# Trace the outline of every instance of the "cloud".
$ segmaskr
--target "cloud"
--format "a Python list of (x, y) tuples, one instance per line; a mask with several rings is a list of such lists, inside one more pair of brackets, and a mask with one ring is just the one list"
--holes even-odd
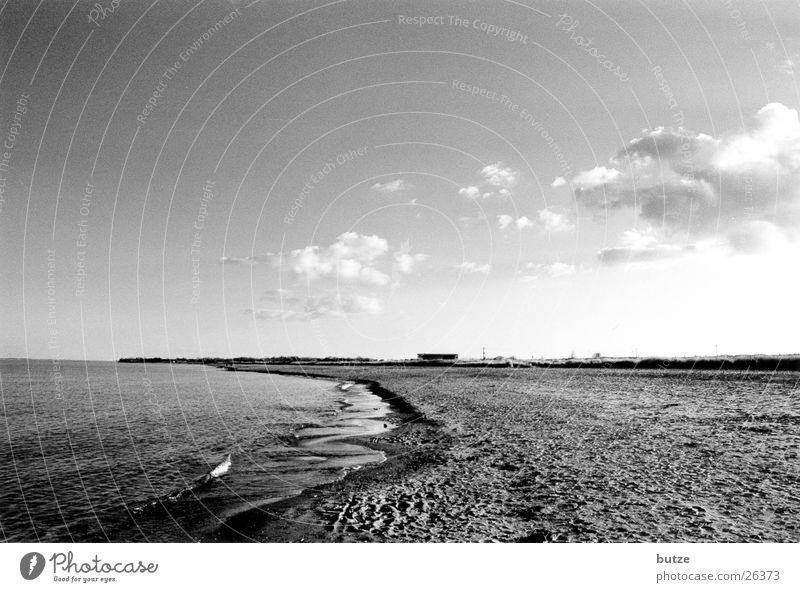
[(219, 264), (254, 265), (269, 263), (274, 263), (276, 260), (276, 255), (272, 253), (264, 253), (243, 257), (231, 257), (225, 256), (218, 258)]
[(778, 103), (771, 103), (758, 110), (754, 120), (754, 124), (748, 132), (734, 136), (726, 141), (722, 142), (716, 155), (715, 163), (721, 170), (732, 171), (743, 168), (751, 168), (758, 172), (769, 174), (796, 172), (800, 166), (800, 124), (797, 111)]
[(353, 232), (348, 232), (340, 235), (334, 243), (324, 250), (317, 246), (311, 246), (291, 251), (287, 258), (287, 263), (296, 274), (309, 281), (324, 278), (330, 278), (350, 282), (360, 282), (380, 286), (387, 285), (390, 277), (373, 266), (374, 262), (388, 251), (388, 244), (386, 240), (375, 235), (363, 235)]
[(518, 172), (514, 171), (510, 168), (505, 166), (500, 162), (485, 166), (481, 171), (480, 174), (487, 183), (492, 186), (508, 189), (515, 185), (518, 177)]
[(578, 191), (584, 191), (591, 190), (609, 183), (620, 177), (623, 174), (618, 170), (614, 169), (610, 169), (604, 166), (598, 166), (592, 169), (578, 173), (572, 180), (572, 184), (576, 187)]
[(661, 260), (674, 258), (697, 250), (692, 246), (681, 247), (660, 241), (655, 230), (649, 228), (647, 231), (631, 230), (624, 232), (617, 246), (601, 249), (598, 253), (598, 259), (602, 262), (607, 264), (651, 262)]
[(305, 312), (310, 318), (316, 318), (329, 315), (336, 316), (340, 316), (366, 313), (375, 315), (380, 313), (382, 308), (380, 301), (377, 297), (357, 294), (345, 294), (337, 293), (333, 295), (326, 295), (309, 298), (306, 303)]
[(250, 315), (259, 320), (273, 320), (278, 319), (286, 321), (293, 320), (303, 320), (308, 318), (306, 314), (303, 311), (267, 309), (260, 308), (258, 309), (245, 309), (244, 312), (246, 315)]
[(389, 276), (386, 274), (373, 268), (367, 267), (363, 267), (350, 277), (344, 279), (357, 279), (365, 283), (380, 286), (384, 286), (388, 284), (390, 280)]
[(522, 230), (526, 228), (533, 228), (533, 223), (530, 219), (525, 216), (521, 216), (514, 222), (518, 230)]
[(797, 111), (779, 103), (771, 103), (758, 110), (746, 130), (727, 133), (716, 138), (706, 134), (660, 127), (644, 132), (610, 159), (609, 164), (578, 173), (571, 181), (577, 201), (583, 206), (599, 212), (611, 212), (624, 208), (634, 208), (642, 221), (649, 227), (658, 229), (657, 245), (634, 247), (624, 244), (625, 236), (617, 247), (601, 251), (601, 258), (652, 257), (674, 253), (692, 252), (691, 246), (713, 239), (735, 251), (770, 248), (784, 240), (795, 238), (800, 230), (800, 124)]
[(794, 76), (799, 62), (797, 54), (791, 58), (787, 58), (778, 63), (776, 66), (777, 71), (785, 75), (790, 76)]
[(460, 272), (470, 274), (488, 274), (491, 270), (491, 265), (487, 263), (481, 264), (474, 262), (465, 261), (455, 266)]
[[(414, 272), (420, 264), (428, 259), (428, 255), (421, 253), (413, 253), (408, 241), (403, 242), (398, 250), (393, 253), (391, 259), (391, 277), (378, 266), (389, 267), (388, 253), (389, 246), (386, 240), (376, 235), (365, 235), (354, 232), (346, 232), (339, 235), (334, 242), (325, 248), (315, 245), (311, 245), (280, 255), (270, 255), (278, 262), (281, 270), (291, 272), (297, 279), (288, 285), (290, 289), (283, 287), (264, 291), (259, 299), (264, 303), (263, 308), (247, 309), (246, 313), (260, 320), (309, 320), (325, 316), (341, 316), (355, 314), (379, 314), (382, 309), (382, 299), (398, 286), (403, 277)], [(388, 287), (389, 291), (383, 291), (377, 296), (373, 293), (362, 293), (364, 285), (368, 291)], [(304, 279), (307, 294), (299, 296), (296, 292)], [(338, 285), (333, 287), (332, 281)]]
[(511, 188), (516, 185), (520, 174), (509, 167), (504, 166), (501, 162), (497, 163), (486, 165), (479, 172), (482, 181), (477, 185), (465, 186), (458, 191), (458, 195), (469, 199), (501, 197), (506, 198), (512, 196)]
[(497, 221), (498, 227), (502, 230), (507, 230), (512, 224), (520, 231), (528, 228), (532, 228), (534, 224), (528, 217), (524, 216), (515, 219), (511, 216), (507, 214), (502, 214), (497, 216)]
[(271, 320), (294, 321), (312, 320), (328, 316), (343, 316), (363, 314), (378, 315), (382, 309), (381, 302), (377, 297), (359, 294), (327, 293), (316, 296), (310, 296), (300, 301), (301, 306), (297, 306), (278, 309), (261, 308), (257, 309), (246, 309), (244, 313), (252, 316), (259, 320)]
[(546, 268), (546, 272), (549, 277), (559, 277), (567, 275), (571, 275), (575, 270), (575, 266), (561, 262), (556, 262), (551, 264)]
[(574, 229), (574, 227), (563, 215), (548, 209), (543, 209), (538, 212), (539, 221), (543, 224), (544, 230), (548, 233), (561, 233), (570, 231)]
[(502, 188), (497, 191), (486, 191), (480, 196), (484, 199), (488, 199), (494, 197), (511, 197), (512, 193), (508, 190), (504, 188)]
[(556, 278), (570, 275), (575, 272), (575, 266), (573, 265), (561, 262), (555, 262), (550, 264), (532, 263), (527, 263), (520, 275), (523, 281), (531, 281), (543, 278)]
[(428, 259), (428, 255), (420, 253), (416, 254), (399, 252), (394, 254), (393, 270), (397, 270), (400, 274), (410, 274), (416, 269), (418, 265)]
[(388, 251), (388, 244), (386, 240), (375, 235), (362, 235), (355, 232), (347, 232), (338, 236), (336, 241), (329, 247), (328, 252), (330, 256), (338, 259), (353, 258), (357, 259), (363, 262), (371, 262), (384, 254)]
[(731, 246), (735, 251), (744, 252), (770, 251), (787, 246), (788, 240), (786, 234), (782, 232), (778, 226), (770, 222), (762, 221), (754, 221), (741, 224), (737, 226), (730, 232), (728, 237)]
[(393, 193), (408, 189), (411, 186), (401, 179), (397, 179), (383, 183), (375, 183), (370, 189), (380, 192), (387, 193)]
[(498, 226), (501, 230), (505, 230), (513, 223), (514, 219), (511, 215), (506, 214), (502, 214), (497, 216)]
[(550, 186), (553, 188), (558, 188), (566, 185), (567, 183), (566, 179), (564, 177), (560, 176), (556, 178), (555, 178), (551, 184)]
[(464, 197), (471, 199), (476, 199), (481, 196), (481, 192), (479, 188), (475, 186), (469, 186), (461, 188), (458, 192), (458, 195)]

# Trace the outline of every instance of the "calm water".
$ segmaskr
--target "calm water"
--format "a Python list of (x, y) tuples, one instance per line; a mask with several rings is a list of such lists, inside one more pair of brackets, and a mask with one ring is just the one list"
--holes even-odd
[(245, 372), (235, 373), (201, 366), (120, 364), (109, 362), (61, 362), (62, 382), (55, 381), (52, 361), (1, 360), (2, 396), (0, 419), (0, 536), (8, 541), (131, 540), (168, 541), (202, 539), (219, 521), (246, 509), (290, 496), (308, 487), (336, 479), (345, 472), (366, 463), (384, 460), (381, 453), (337, 440), (350, 435), (383, 431), (389, 406), (356, 384), (343, 389), (334, 382)]

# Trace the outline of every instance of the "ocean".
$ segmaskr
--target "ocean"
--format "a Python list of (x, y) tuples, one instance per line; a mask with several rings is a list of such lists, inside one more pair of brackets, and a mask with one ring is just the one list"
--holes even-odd
[(325, 380), (251, 372), (233, 372), (198, 365), (138, 364), (72, 361), (0, 360), (0, 538), (6, 541), (120, 541), (165, 542), (206, 540), (220, 523), (242, 512), (290, 497), (308, 488), (341, 478), (349, 471), (384, 459), (383, 453), (342, 440), (353, 435), (375, 434), (391, 428), (389, 405), (362, 386)]

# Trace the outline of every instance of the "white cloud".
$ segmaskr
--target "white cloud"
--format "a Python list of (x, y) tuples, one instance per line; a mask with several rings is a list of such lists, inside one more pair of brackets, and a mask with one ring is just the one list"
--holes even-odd
[(374, 267), (373, 263), (388, 251), (388, 244), (386, 240), (375, 235), (368, 236), (348, 231), (339, 236), (335, 242), (323, 251), (319, 246), (311, 246), (291, 251), (288, 257), (288, 264), (295, 273), (309, 281), (321, 278), (333, 278), (344, 281), (356, 281), (379, 286), (387, 285), (390, 277)]
[(611, 212), (620, 208), (635, 208), (641, 219), (651, 227), (659, 229), (655, 244), (637, 247), (626, 245), (624, 236), (617, 246), (600, 251), (601, 258), (660, 258), (689, 253), (700, 244), (722, 243), (734, 251), (771, 248), (800, 234), (800, 122), (797, 111), (779, 103), (769, 103), (756, 113), (747, 129), (714, 137), (681, 129), (656, 128), (633, 140), (610, 160), (610, 168), (603, 166), (579, 173), (571, 180), (577, 201), (584, 206), (599, 211)]
[(388, 284), (390, 280), (389, 276), (386, 274), (373, 268), (367, 267), (362, 267), (354, 278), (364, 283), (380, 286), (384, 286)]
[(765, 221), (753, 221), (743, 223), (736, 226), (730, 231), (728, 237), (730, 245), (735, 251), (741, 252), (773, 251), (787, 246), (789, 241), (786, 234), (775, 224)]
[(545, 231), (549, 233), (560, 233), (567, 232), (575, 228), (562, 214), (561, 214), (549, 209), (543, 209), (538, 212), (539, 221), (543, 224)]
[(547, 269), (547, 274), (551, 277), (559, 277), (567, 275), (571, 275), (575, 270), (575, 266), (561, 262), (557, 262), (550, 265)]
[(295, 320), (303, 320), (308, 318), (306, 314), (302, 311), (291, 310), (271, 309), (257, 308), (259, 309), (245, 309), (244, 314), (251, 315), (256, 319), (261, 320), (273, 320), (278, 319), (286, 321)]
[(533, 228), (533, 222), (529, 218), (525, 216), (521, 216), (514, 222), (518, 230), (522, 230), (528, 228)]
[(471, 199), (476, 199), (481, 196), (481, 192), (479, 188), (475, 186), (469, 186), (461, 188), (458, 192), (458, 195), (464, 197)]
[(759, 110), (754, 119), (754, 124), (748, 132), (736, 135), (721, 143), (713, 163), (723, 170), (734, 171), (746, 168), (769, 174), (797, 171), (800, 166), (800, 124), (797, 111), (778, 103), (770, 103)]
[(497, 222), (498, 226), (501, 230), (505, 230), (509, 228), (513, 225), (520, 231), (528, 228), (532, 228), (534, 224), (527, 216), (522, 216), (516, 219), (512, 216), (507, 214), (502, 214), (497, 216)]
[(517, 182), (518, 172), (513, 170), (509, 167), (506, 167), (500, 162), (485, 166), (480, 173), (487, 183), (493, 186), (508, 189)]
[(412, 253), (410, 242), (407, 240), (401, 244), (401, 250), (394, 252), (391, 273), (391, 294), (395, 291), (400, 284), (403, 277), (414, 273), (422, 263), (428, 259), (428, 255), (421, 253)]
[(607, 264), (628, 263), (637, 263), (650, 262), (674, 258), (687, 253), (693, 252), (695, 248), (691, 246), (683, 247), (663, 242), (653, 228), (642, 231), (634, 229), (624, 232), (616, 246), (602, 249), (597, 253), (600, 261)]
[(496, 162), (485, 166), (478, 172), (481, 180), (478, 184), (469, 186), (462, 187), (458, 192), (460, 196), (472, 199), (482, 198), (487, 199), (499, 197), (506, 198), (512, 197), (512, 188), (517, 185), (519, 178), (519, 172), (514, 170), (500, 162)]
[(418, 265), (428, 259), (427, 255), (420, 253), (416, 254), (399, 252), (394, 255), (394, 264), (393, 269), (397, 269), (398, 272), (404, 274), (410, 274), (416, 269)]
[(511, 215), (506, 214), (502, 214), (497, 216), (498, 226), (501, 230), (505, 230), (513, 223), (514, 219)]
[(305, 311), (309, 318), (316, 318), (329, 315), (338, 316), (366, 313), (375, 315), (380, 313), (382, 308), (380, 301), (376, 297), (357, 294), (345, 294), (337, 293), (333, 295), (326, 295), (309, 298), (306, 302)]
[(272, 253), (264, 253), (243, 257), (233, 257), (223, 256), (218, 259), (219, 263), (224, 264), (234, 264), (255, 265), (267, 263), (271, 263), (276, 261), (276, 255)]
[(560, 176), (554, 179), (550, 186), (553, 188), (558, 188), (566, 185), (567, 183), (566, 179), (564, 177)]
[(530, 281), (544, 278), (556, 278), (571, 275), (575, 272), (575, 266), (573, 265), (561, 262), (555, 262), (550, 264), (534, 263), (527, 263), (520, 275), (523, 281)]
[(370, 188), (373, 190), (385, 193), (393, 193), (408, 189), (411, 186), (401, 179), (396, 179), (383, 183), (376, 183)]
[(272, 320), (295, 321), (310, 320), (328, 316), (342, 316), (362, 314), (378, 315), (382, 309), (381, 301), (373, 296), (352, 293), (348, 294), (340, 293), (327, 293), (317, 296), (310, 296), (300, 301), (300, 306), (296, 306), (278, 309), (261, 308), (257, 309), (247, 309), (243, 312), (260, 320)]
[(609, 183), (613, 181), (621, 176), (621, 171), (614, 169), (610, 169), (604, 166), (598, 166), (589, 170), (580, 172), (573, 178), (571, 183), (580, 191), (587, 191)]
[[(303, 296), (295, 294), (300, 285), (298, 281), (288, 286), (294, 289), (280, 288), (266, 290), (260, 295), (265, 307), (244, 311), (258, 319), (267, 320), (307, 320), (325, 316), (340, 316), (352, 314), (379, 314), (382, 308), (382, 300), (378, 295), (361, 293), (357, 286), (368, 286), (372, 289), (386, 287), (395, 290), (403, 277), (414, 272), (420, 264), (429, 258), (426, 254), (412, 252), (409, 242), (405, 241), (391, 257), (391, 277), (380, 269), (381, 264), (388, 269), (389, 242), (378, 236), (347, 232), (338, 236), (334, 242), (325, 248), (313, 244), (282, 255), (270, 255), (274, 260), (279, 261), (281, 270), (290, 271), (300, 280), (305, 280), (305, 287), (309, 293)], [(332, 281), (339, 285), (334, 289)], [(384, 298), (388, 292), (381, 292)]]
[(487, 263), (481, 264), (474, 262), (465, 261), (455, 266), (460, 272), (470, 274), (488, 274), (491, 270), (491, 265)]
[(784, 59), (779, 60), (775, 65), (776, 70), (782, 74), (789, 76), (794, 76), (797, 66), (800, 61), (800, 55), (796, 53)]
[(334, 243), (328, 249), (329, 254), (337, 259), (354, 258), (364, 262), (371, 262), (383, 255), (388, 251), (388, 244), (386, 240), (375, 235), (362, 235), (355, 232), (347, 232), (340, 235)]

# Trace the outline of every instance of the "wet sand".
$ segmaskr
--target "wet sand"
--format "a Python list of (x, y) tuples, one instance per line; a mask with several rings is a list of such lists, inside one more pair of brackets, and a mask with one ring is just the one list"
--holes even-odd
[[(313, 472), (317, 480), (317, 487), (345, 478), (350, 473), (387, 460), (383, 450), (368, 445), (368, 440), (395, 428), (399, 421), (394, 415), (392, 406), (364, 385), (346, 381), (331, 380), (337, 391), (339, 408), (317, 423), (300, 428), (292, 436), (286, 462)], [(217, 514), (218, 519), (210, 529), (205, 529), (201, 540), (214, 539), (248, 539), (252, 520), (265, 513), (269, 516), (273, 506), (281, 502), (295, 498), (303, 493), (302, 488), (282, 496), (263, 499), (259, 501), (248, 500), (225, 508)], [(219, 520), (223, 521), (221, 528), (217, 524)], [(301, 486), (299, 480), (294, 487)]]
[(326, 468), (339, 468), (346, 473), (368, 464), (383, 462), (387, 459), (383, 452), (352, 441), (382, 434), (393, 427), (388, 417), (391, 413), (391, 406), (362, 385), (347, 382), (338, 386), (345, 395), (341, 408), (334, 417), (320, 425), (302, 428), (296, 432), (296, 448), (305, 453), (302, 457), (306, 462), (313, 463)]
[[(342, 367), (308, 367), (307, 373), (370, 384), (372, 391), (394, 406), (398, 428), (362, 439), (371, 448), (382, 451), (388, 460), (352, 473), (343, 480), (311, 490), (298, 497), (242, 515), (215, 534), (215, 540), (417, 542), (422, 541), (629, 542), (796, 542), (800, 536), (800, 398), (797, 373), (763, 373), (659, 371)], [(275, 367), (282, 373), (304, 374), (302, 367)]]

